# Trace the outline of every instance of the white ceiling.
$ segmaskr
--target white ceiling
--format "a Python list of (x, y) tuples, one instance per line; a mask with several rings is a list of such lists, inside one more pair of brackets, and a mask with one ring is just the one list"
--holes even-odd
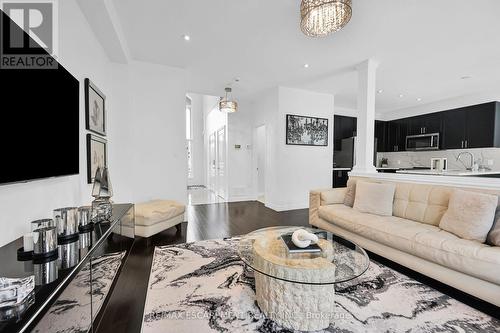
[[(224, 87), (236, 77), (242, 78), (234, 87), (236, 97), (248, 97), (274, 86), (283, 85), (336, 94), (337, 105), (355, 108), (356, 102), (357, 79), (354, 66), (365, 59), (374, 58), (380, 62), (377, 78), (378, 89), (383, 89), (383, 93), (377, 95), (377, 112), (385, 112), (500, 87), (500, 0), (353, 0), (353, 18), (343, 30), (325, 38), (314, 39), (304, 36), (299, 29), (299, 0), (141, 0), (113, 0), (132, 59), (185, 68), (188, 73), (188, 87), (191, 92), (221, 96)], [(185, 34), (191, 35), (188, 43), (181, 37)], [(304, 63), (311, 65), (308, 69), (303, 68)], [(461, 76), (472, 76), (462, 81)]]

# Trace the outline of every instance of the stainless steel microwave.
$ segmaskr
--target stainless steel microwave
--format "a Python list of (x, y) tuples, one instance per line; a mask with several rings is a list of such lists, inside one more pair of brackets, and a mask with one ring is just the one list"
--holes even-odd
[(428, 134), (412, 135), (406, 137), (406, 150), (409, 151), (434, 150), (438, 150), (439, 146), (440, 134), (438, 133), (432, 133)]

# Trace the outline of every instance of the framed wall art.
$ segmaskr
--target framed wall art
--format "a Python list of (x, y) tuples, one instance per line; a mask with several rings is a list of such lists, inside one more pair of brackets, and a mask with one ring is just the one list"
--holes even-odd
[(98, 167), (107, 167), (107, 142), (105, 139), (95, 135), (87, 134), (87, 173), (88, 183), (91, 184), (94, 178)]
[(322, 118), (286, 114), (286, 145), (324, 146), (328, 146), (328, 119)]
[(101, 135), (106, 137), (106, 118), (105, 101), (106, 97), (87, 77), (85, 80), (85, 111), (86, 129), (93, 132)]

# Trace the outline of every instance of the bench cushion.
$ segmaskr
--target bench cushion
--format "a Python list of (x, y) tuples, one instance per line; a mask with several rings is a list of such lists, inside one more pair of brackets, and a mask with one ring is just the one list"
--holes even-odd
[(176, 217), (185, 213), (185, 206), (178, 202), (170, 200), (155, 200), (150, 202), (140, 203), (135, 205), (135, 221), (136, 225), (146, 226), (150, 226)]

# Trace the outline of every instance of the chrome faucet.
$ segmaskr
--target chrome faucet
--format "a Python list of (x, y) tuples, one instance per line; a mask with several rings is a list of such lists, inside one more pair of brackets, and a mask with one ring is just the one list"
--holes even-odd
[(470, 155), (470, 168), (466, 168), (466, 170), (472, 171), (474, 167), (475, 162), (475, 158), (473, 154), (474, 153), (472, 153), (468, 151), (462, 151), (464, 152), (460, 152), (457, 157), (456, 160), (459, 161), (462, 155), (466, 154)]

